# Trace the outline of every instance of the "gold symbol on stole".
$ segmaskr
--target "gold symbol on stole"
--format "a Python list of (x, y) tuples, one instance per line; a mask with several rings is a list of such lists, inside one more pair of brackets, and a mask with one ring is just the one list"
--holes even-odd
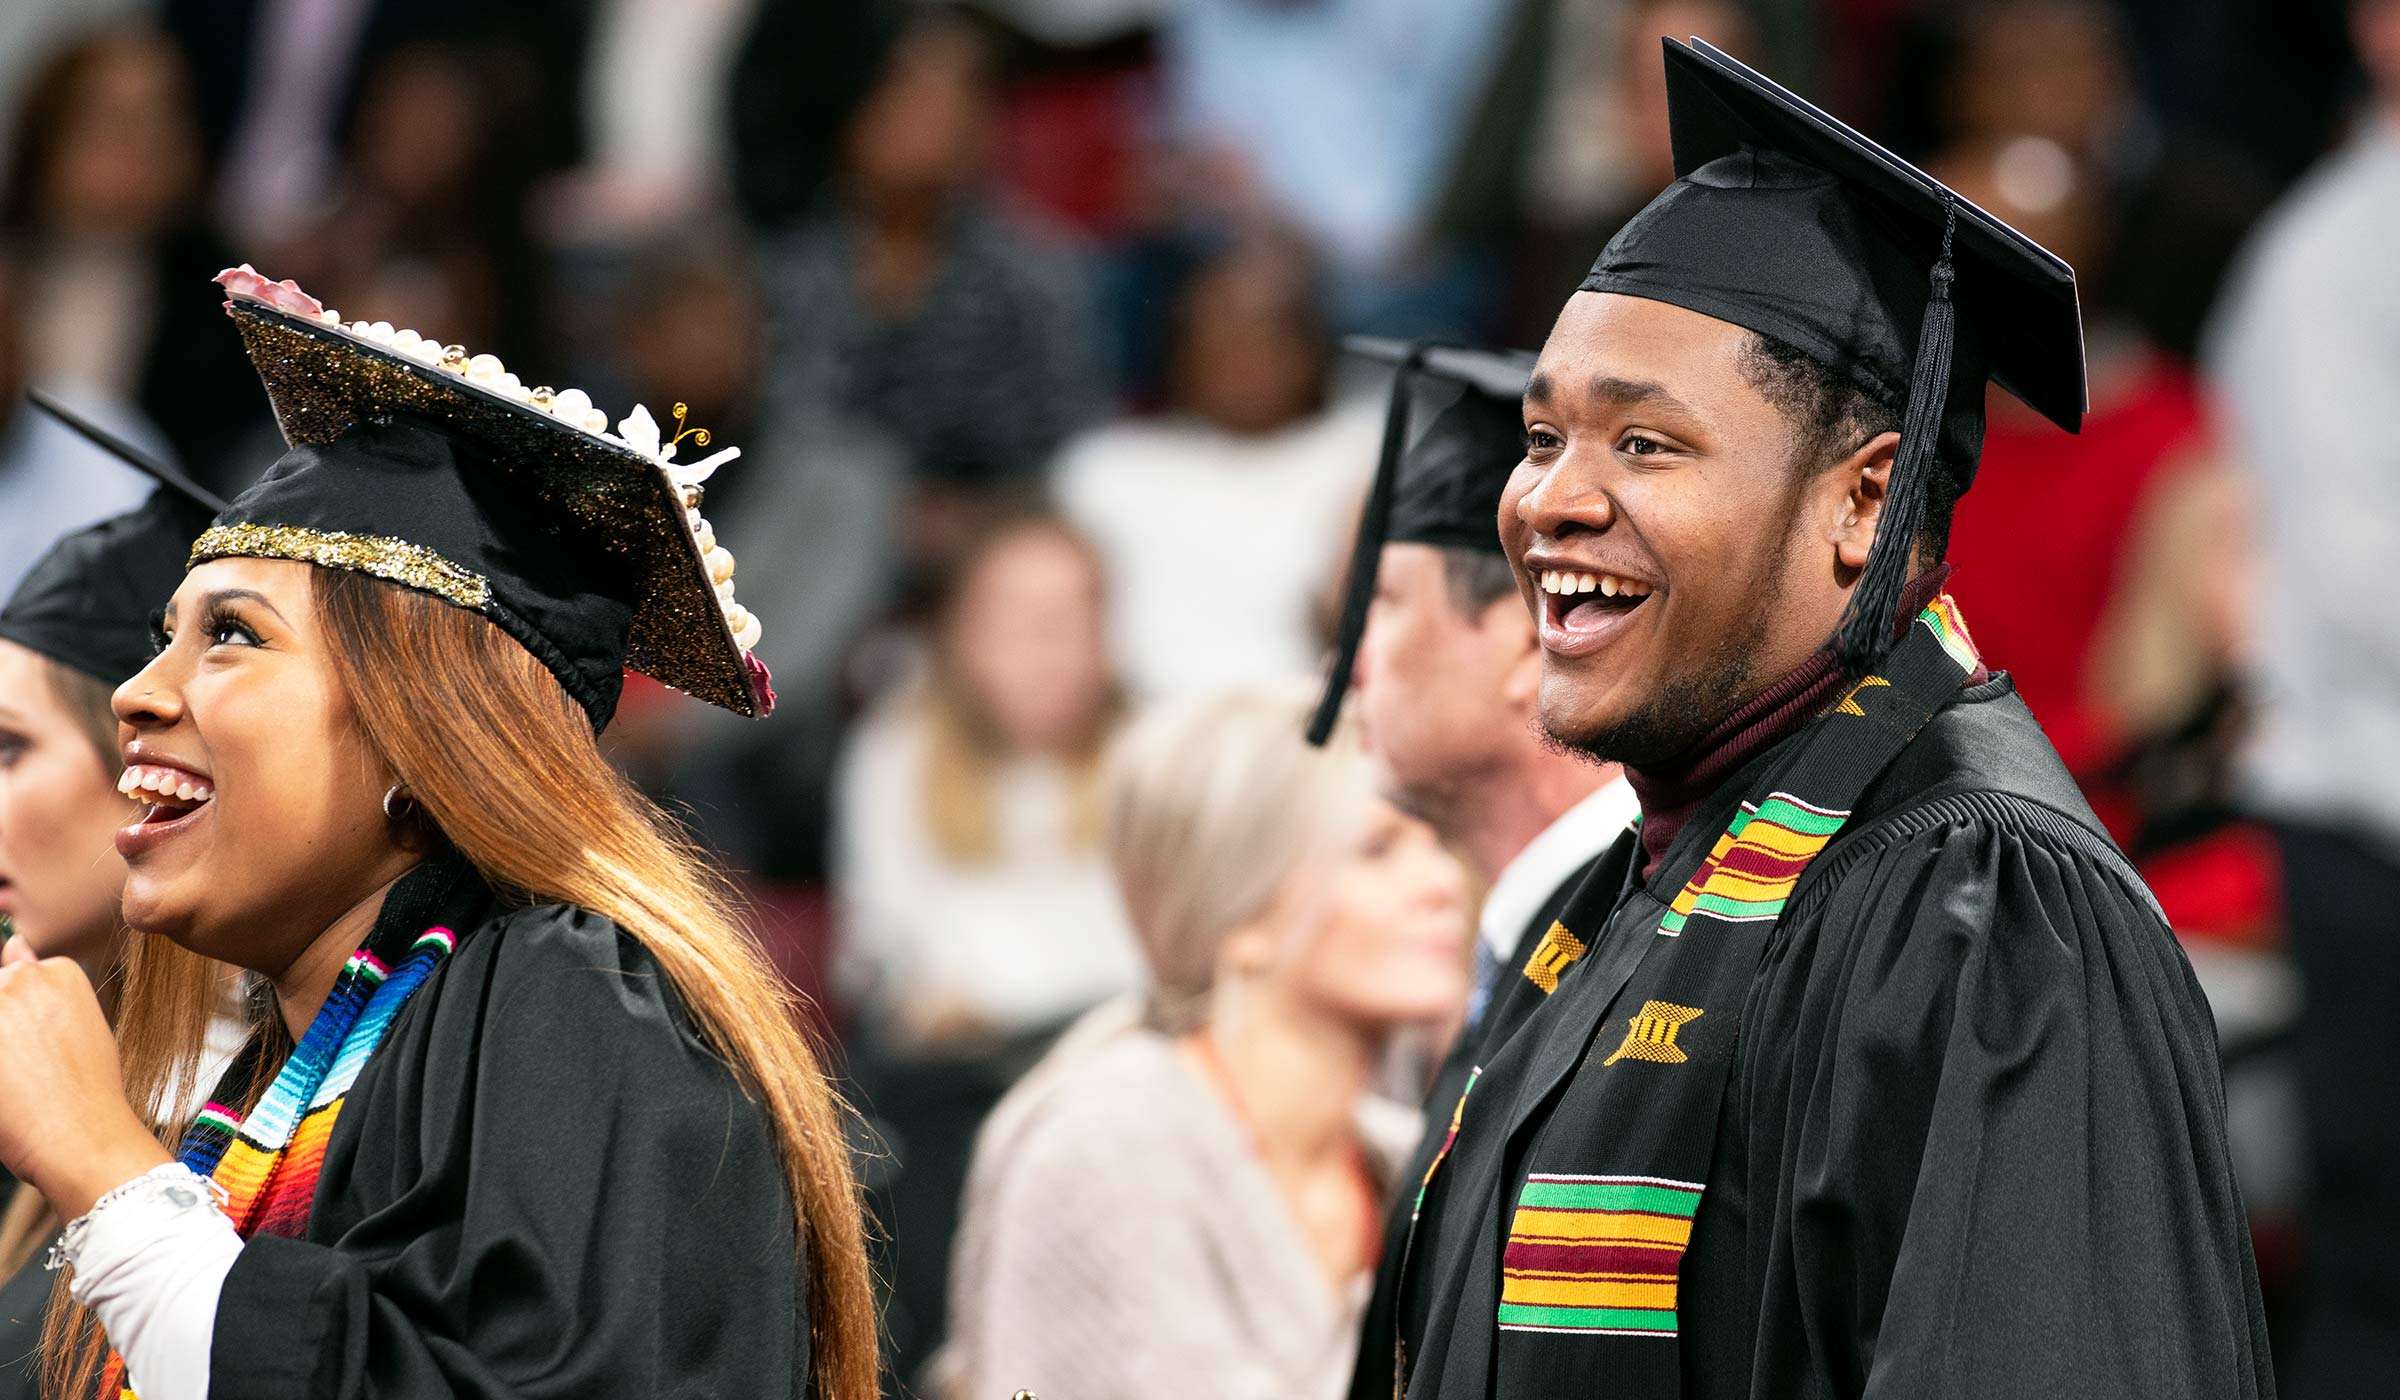
[(1862, 679), (1847, 692), (1842, 700), (1835, 708), (1835, 713), (1864, 717), (1864, 711), (1858, 703), (1857, 697), (1863, 690), (1873, 687), (1889, 687), (1891, 683), (1882, 677), (1871, 675)]
[(1523, 975), (1535, 984), (1547, 995), (1555, 993), (1561, 975), (1573, 962), (1584, 956), (1587, 947), (1561, 923), (1553, 921), (1523, 969)]
[(1679, 1027), (1703, 1015), (1704, 1010), (1653, 1000), (1645, 1002), (1640, 1014), (1630, 1018), (1630, 1026), (1624, 1041), (1602, 1065), (1607, 1066), (1627, 1057), (1655, 1063), (1672, 1064), (1685, 1063), (1689, 1057), (1675, 1044)]

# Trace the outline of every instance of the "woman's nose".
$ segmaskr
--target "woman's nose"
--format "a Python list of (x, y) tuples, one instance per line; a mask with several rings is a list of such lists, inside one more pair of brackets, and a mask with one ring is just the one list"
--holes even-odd
[(120, 722), (138, 728), (154, 728), (172, 724), (180, 715), (180, 694), (168, 681), (170, 652), (163, 651), (142, 670), (120, 685), (112, 696), (112, 710)]

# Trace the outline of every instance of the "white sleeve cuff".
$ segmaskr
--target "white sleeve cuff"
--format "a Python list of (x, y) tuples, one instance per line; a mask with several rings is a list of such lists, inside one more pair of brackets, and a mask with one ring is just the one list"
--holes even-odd
[(179, 1164), (160, 1167), (104, 1198), (81, 1222), (71, 1291), (76, 1300), (91, 1307), (126, 1366), (128, 1385), (146, 1400), (207, 1400), (214, 1320), (223, 1285), (244, 1245), (233, 1225), (216, 1206), (210, 1183)]

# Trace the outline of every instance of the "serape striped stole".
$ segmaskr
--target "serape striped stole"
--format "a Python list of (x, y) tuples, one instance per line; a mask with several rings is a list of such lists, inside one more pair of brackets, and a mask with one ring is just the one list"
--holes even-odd
[[(1655, 1343), (1678, 1336), (1678, 1274), (1704, 1200), (1742, 1009), (1771, 936), (1804, 872), (1844, 829), (1859, 797), (1978, 667), (1956, 605), (1945, 595), (1923, 610), (1878, 672), (1863, 679), (1762, 778), (1666, 910), (1632, 974), (1596, 1014), (1597, 1030), (1572, 1045), (1577, 1067), (1531, 1137), (1504, 1247), (1497, 1314), (1499, 1365), (1505, 1374), (1558, 1379), (1607, 1374), (1611, 1395), (1673, 1397), (1681, 1384), (1675, 1346)], [(1552, 940), (1582, 948), (1601, 939), (1611, 910), (1570, 908)], [(1528, 978), (1559, 977), (1559, 969), (1527, 967)], [(1567, 977), (1554, 994), (1567, 999), (1579, 989)]]
[[(263, 1234), (299, 1238), (308, 1224), (326, 1148), (348, 1092), (406, 1004), (456, 948), (456, 936), (448, 927), (426, 927), (388, 963), (375, 944), (395, 941), (381, 930), (349, 958), (324, 1004), (268, 1088), (246, 1115), (222, 1100), (243, 1097), (223, 1090), (199, 1112), (183, 1139), (178, 1158), (216, 1186), (221, 1207), (244, 1239)], [(136, 1400), (125, 1380), (122, 1358), (111, 1352), (100, 1395), (118, 1400)], [(244, 1079), (238, 1070), (227, 1084)]]

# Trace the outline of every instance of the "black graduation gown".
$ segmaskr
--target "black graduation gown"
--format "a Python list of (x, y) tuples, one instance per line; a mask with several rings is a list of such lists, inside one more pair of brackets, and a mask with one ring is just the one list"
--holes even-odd
[[(1677, 1348), (1681, 1395), (1702, 1400), (2043, 1400), (2273, 1396), (2273, 1384), (2247, 1227), (2228, 1158), (2213, 1022), (2184, 958), (2148, 893), (2101, 831), (2005, 675), (1956, 695), (1861, 798), (1849, 825), (1795, 889), (1744, 1003), (1709, 1169), (1679, 1281), (1680, 1335), (1637, 1343)], [(1561, 917), (1592, 949), (1563, 973), (1553, 996), (1521, 977), (1511, 991), (1520, 1025), (1491, 1056), (1416, 1229), (1401, 1308), (1411, 1396), (1460, 1400), (1612, 1393), (1581, 1338), (1501, 1333), (1496, 1326), (1510, 1203), (1531, 1174), (1612, 1172), (1610, 1124), (1574, 1118), (1570, 1082), (1618, 1043), (1633, 1010), (1617, 1003), (1660, 918), (1782, 745), (1755, 761), (1704, 804), (1647, 884), (1634, 877), (1635, 838), (1612, 848)]]
[[(1387, 1400), (1393, 1389), (1395, 1312), (1409, 1229), (1419, 1187), (1448, 1134), (1452, 1110), (1473, 1071), (1491, 1046), (1505, 1040), (1515, 1023), (1532, 1009), (1532, 1004), (1509, 996), (1509, 983), (1500, 979), (1493, 985), (1482, 1020), (1460, 1032), (1440, 1064), (1424, 1101), (1425, 1132), (1400, 1173), (1386, 1215), (1382, 1251), (1361, 1330), (1361, 1343), (1349, 1393), (1353, 1400)], [(1500, 965), (1499, 979), (1513, 978), (1572, 895), (1601, 859), (1595, 855), (1546, 895)]]
[(502, 911), (471, 876), (443, 897), (435, 919), (463, 935), (456, 952), (409, 1003), (353, 1087), (331, 1136), (305, 1239), (252, 1238), (225, 1281), (214, 1331), (210, 1394), (229, 1400), (363, 1400), (369, 1397), (574, 1397), (578, 1400), (813, 1394), (806, 1299), (789, 1194), (769, 1119), (701, 1043), (667, 979), (640, 944), (601, 916), (559, 905)]
[[(38, 1348), (46, 1309), (56, 1275), (45, 1269), (46, 1247), (29, 1259), (12, 1278), (0, 1285), (0, 1400), (32, 1400), (36, 1397), (41, 1363)], [(4, 1189), (0, 1189), (0, 1200), (5, 1200)]]

